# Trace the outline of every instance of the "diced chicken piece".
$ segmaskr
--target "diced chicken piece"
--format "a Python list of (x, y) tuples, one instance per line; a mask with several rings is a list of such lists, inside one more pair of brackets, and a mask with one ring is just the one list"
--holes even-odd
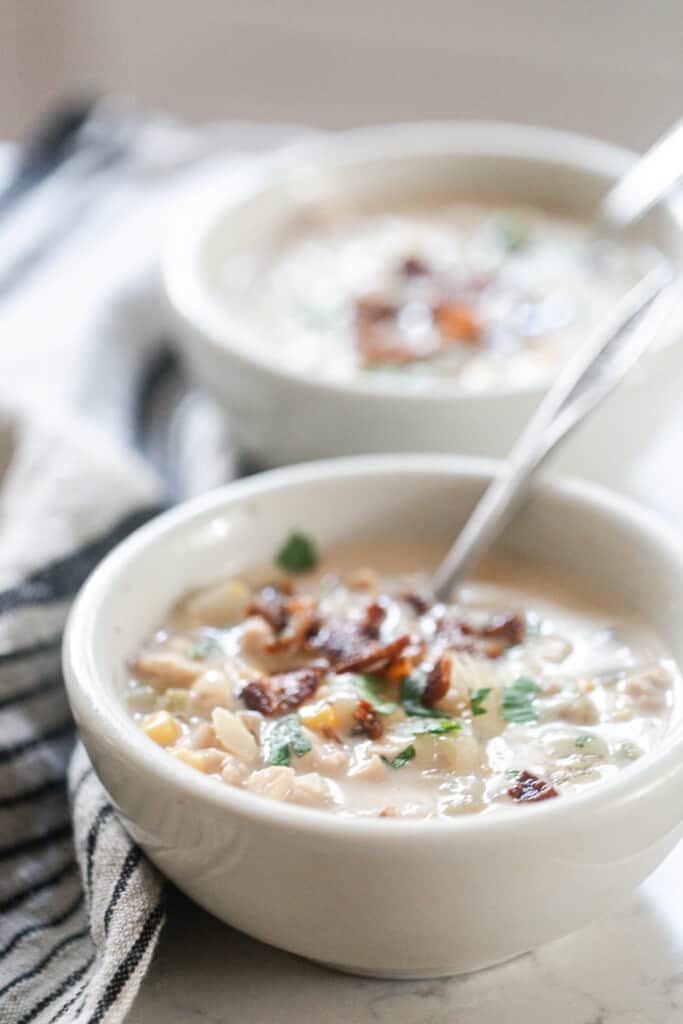
[(619, 691), (627, 696), (633, 703), (640, 713), (649, 714), (657, 714), (664, 710), (667, 704), (669, 684), (665, 675), (655, 668), (635, 674), (617, 684)]
[(302, 771), (315, 771), (327, 776), (333, 776), (341, 774), (348, 767), (348, 755), (341, 747), (334, 743), (323, 743), (315, 739), (311, 750), (299, 758), (297, 762)]
[(143, 653), (133, 666), (136, 673), (144, 679), (157, 687), (188, 687), (204, 672), (204, 666), (198, 661), (174, 652), (160, 650)]
[(223, 708), (217, 707), (212, 714), (212, 722), (218, 738), (224, 749), (248, 762), (253, 762), (258, 757), (258, 746), (255, 738), (236, 714)]
[(580, 696), (570, 695), (561, 696), (546, 703), (539, 713), (539, 723), (559, 720), (570, 722), (576, 725), (593, 725), (599, 721), (599, 713), (594, 701), (589, 695), (585, 694)]
[(235, 695), (236, 683), (227, 672), (220, 669), (208, 669), (196, 681), (191, 688), (194, 704), (203, 715), (208, 716), (215, 707), (226, 707), (232, 709), (239, 705)]
[(216, 626), (231, 626), (241, 621), (244, 616), (249, 599), (249, 591), (243, 582), (237, 579), (231, 579), (200, 592), (188, 599), (185, 605), (185, 610), (190, 619), (198, 624)]
[(315, 773), (298, 776), (291, 767), (281, 766), (272, 766), (255, 772), (245, 781), (244, 787), (252, 792), (275, 799), (289, 801), (309, 805), (321, 806), (330, 802), (332, 795), (328, 785), (325, 780)]
[(293, 794), (290, 799), (297, 803), (309, 806), (323, 806), (331, 802), (332, 796), (329, 783), (323, 777), (316, 773), (309, 773), (295, 777)]
[(241, 651), (247, 659), (259, 661), (267, 657), (266, 646), (272, 642), (274, 634), (271, 625), (259, 616), (251, 616), (245, 620), (241, 635)]
[(207, 774), (213, 774), (218, 772), (225, 757), (225, 752), (217, 749), (212, 748), (200, 750), (196, 750), (185, 747), (177, 747), (169, 751), (176, 759), (201, 772)]
[(193, 749), (203, 749), (216, 746), (217, 741), (215, 729), (209, 722), (202, 722), (193, 728), (190, 734), (189, 740), (190, 744)]
[(296, 777), (294, 770), (287, 766), (271, 766), (254, 772), (245, 780), (244, 788), (254, 793), (280, 800), (288, 800), (293, 790)]
[(227, 753), (224, 757), (220, 767), (221, 776), (224, 782), (233, 785), (241, 785), (248, 773), (248, 768), (243, 761)]

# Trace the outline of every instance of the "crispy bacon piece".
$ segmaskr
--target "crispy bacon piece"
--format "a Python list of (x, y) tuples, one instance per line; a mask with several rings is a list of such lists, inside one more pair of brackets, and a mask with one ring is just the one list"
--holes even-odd
[(430, 358), (437, 354), (442, 348), (441, 340), (436, 336), (432, 340), (422, 339), (419, 346), (412, 345), (410, 340), (401, 334), (397, 326), (397, 319), (402, 303), (392, 302), (366, 295), (356, 300), (355, 315), (355, 328), (359, 351), (365, 367), (370, 368), (387, 364), (396, 364), (403, 365)]
[(513, 785), (509, 787), (508, 794), (518, 802), (536, 802), (559, 796), (558, 791), (548, 782), (524, 769), (517, 777)]
[(380, 627), (386, 616), (387, 612), (387, 608), (386, 601), (380, 598), (371, 602), (366, 608), (364, 617), (361, 623), (360, 628), (364, 636), (374, 640), (379, 639)]
[(335, 673), (357, 672), (381, 674), (391, 667), (400, 657), (405, 648), (411, 643), (410, 635), (405, 634), (386, 644), (380, 645), (370, 642), (360, 654), (338, 661), (333, 667)]
[(289, 594), (278, 585), (270, 584), (261, 588), (247, 607), (246, 616), (258, 616), (264, 619), (277, 633), (285, 628), (289, 615)]
[(310, 635), (318, 629), (322, 621), (316, 607), (314, 599), (310, 597), (292, 597), (289, 602), (287, 610), (288, 620), (284, 629), (271, 641), (265, 644), (265, 650), (269, 653), (289, 652), (298, 653), (302, 651)]
[(400, 276), (408, 279), (418, 277), (423, 277), (430, 274), (430, 268), (424, 260), (415, 256), (404, 259), (397, 270)]
[(462, 619), (451, 619), (446, 616), (436, 619), (437, 633), (451, 650), (485, 657), (491, 659), (499, 658), (510, 646), (520, 643), (524, 636), (525, 630), (524, 618), (515, 614), (507, 614), (496, 617), (481, 627), (476, 627), (469, 621)]
[(247, 683), (240, 692), (240, 697), (249, 709), (258, 711), (267, 716), (287, 713), (297, 708), (313, 695), (317, 689), (324, 671), (323, 667), (312, 667), (292, 671), (274, 674), (266, 678), (258, 678)]
[(428, 675), (424, 691), (423, 690), (422, 701), (426, 706), (431, 707), (435, 705), (439, 700), (445, 696), (448, 691), (450, 686), (452, 661), (450, 654), (446, 652), (440, 658)]
[(526, 633), (526, 624), (523, 616), (516, 613), (507, 613), (493, 618), (481, 629), (481, 635), (486, 637), (499, 639), (507, 646), (515, 646), (523, 641)]
[(375, 740), (380, 738), (383, 733), (383, 727), (380, 715), (367, 700), (360, 699), (353, 713), (353, 717), (358, 727), (358, 731), (362, 732), (371, 739)]
[(446, 300), (437, 304), (434, 310), (434, 319), (443, 337), (448, 340), (458, 340), (473, 343), (478, 342), (480, 334), (480, 326), (470, 308), (464, 303), (450, 300)]
[(423, 597), (417, 593), (412, 591), (403, 591), (399, 596), (401, 600), (408, 604), (414, 610), (417, 615), (424, 615), (430, 610), (431, 606), (429, 602)]

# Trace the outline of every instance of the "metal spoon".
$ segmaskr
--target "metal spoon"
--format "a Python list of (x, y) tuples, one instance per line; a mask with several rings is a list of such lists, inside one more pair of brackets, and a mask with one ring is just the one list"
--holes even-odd
[(503, 471), (487, 488), (432, 580), (432, 590), (439, 599), (448, 600), (455, 584), (491, 546), (510, 520), (528, 492), (532, 477), (550, 454), (611, 392), (648, 347), (670, 309), (669, 302), (654, 302), (675, 278), (671, 267), (664, 259), (624, 296), (613, 314), (600, 324), (594, 334), (562, 371), (513, 448)]

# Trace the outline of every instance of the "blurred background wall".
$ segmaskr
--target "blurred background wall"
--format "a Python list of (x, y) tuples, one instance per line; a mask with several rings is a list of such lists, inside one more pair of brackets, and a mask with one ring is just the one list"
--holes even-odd
[(427, 117), (494, 117), (555, 124), (586, 131), (641, 147), (681, 113), (683, 102), (683, 0), (307, 0), (0, 0), (0, 137), (20, 137), (33, 118), (56, 98), (85, 88), (133, 93), (142, 101), (189, 118), (287, 119), (336, 127), (387, 120)]

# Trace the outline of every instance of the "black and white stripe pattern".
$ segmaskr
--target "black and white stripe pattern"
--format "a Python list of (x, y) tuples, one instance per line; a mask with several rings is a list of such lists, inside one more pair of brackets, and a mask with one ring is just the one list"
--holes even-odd
[(163, 923), (163, 889), (161, 879), (123, 829), (82, 748), (76, 739), (60, 675), (60, 634), (70, 602), (83, 580), (108, 549), (155, 510), (147, 509), (124, 517), (98, 539), (34, 572), (0, 594), (0, 926), (0, 1021), (4, 1024), (47, 1024), (54, 1021), (95, 1024), (122, 1020), (142, 979)]

